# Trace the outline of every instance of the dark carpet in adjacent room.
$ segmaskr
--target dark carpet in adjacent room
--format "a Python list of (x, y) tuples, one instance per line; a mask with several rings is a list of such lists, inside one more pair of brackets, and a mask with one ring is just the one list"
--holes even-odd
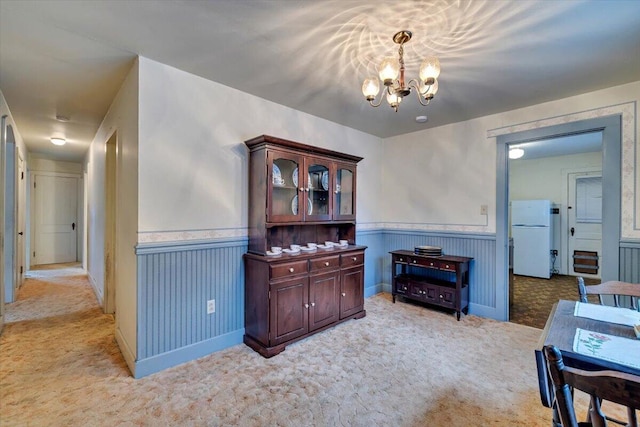
[[(549, 279), (544, 279), (525, 276), (513, 275), (513, 297), (510, 303), (510, 318), (511, 322), (543, 329), (553, 305), (560, 299), (578, 301), (577, 281), (575, 276), (554, 275)], [(601, 283), (599, 279), (585, 279), (585, 284), (589, 285)]]

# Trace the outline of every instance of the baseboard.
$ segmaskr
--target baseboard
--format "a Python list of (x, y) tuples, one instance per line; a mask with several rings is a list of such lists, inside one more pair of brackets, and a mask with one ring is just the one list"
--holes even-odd
[(391, 286), (384, 283), (379, 283), (379, 284), (372, 286), (366, 287), (364, 290), (364, 297), (367, 298), (383, 292), (387, 292), (390, 293), (391, 291)]
[(135, 370), (136, 366), (135, 365), (135, 355), (131, 350), (118, 327), (115, 327), (115, 338), (118, 345), (127, 365), (128, 365), (129, 369), (135, 378), (136, 377)]
[(144, 377), (171, 367), (194, 360), (235, 345), (243, 343), (244, 328), (203, 341), (144, 359), (135, 361), (135, 369), (132, 370), (136, 379)]
[(506, 321), (507, 319), (502, 319), (502, 311), (498, 312), (497, 308), (484, 305), (472, 303), (470, 301), (469, 306), (469, 314), (475, 315), (481, 317), (489, 318), (494, 319), (500, 321)]
[(91, 274), (87, 271), (87, 276), (90, 284), (94, 291), (94, 293), (97, 299), (100, 306), (104, 308), (104, 300), (103, 296), (98, 287), (95, 280), (94, 279)]

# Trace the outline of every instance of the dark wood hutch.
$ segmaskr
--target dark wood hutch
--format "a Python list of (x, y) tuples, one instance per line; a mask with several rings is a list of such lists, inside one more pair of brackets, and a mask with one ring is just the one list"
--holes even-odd
[[(363, 158), (269, 136), (263, 135), (244, 142), (250, 150), (249, 182), (249, 250), (245, 257), (245, 343), (265, 357), (271, 357), (283, 351), (288, 344), (347, 320), (364, 317), (364, 247), (355, 244), (356, 216), (356, 165)], [(348, 246), (304, 251), (294, 254), (271, 255), (270, 248), (275, 247), (289, 248), (293, 244), (305, 246), (309, 243), (337, 242), (341, 240), (348, 240)]]

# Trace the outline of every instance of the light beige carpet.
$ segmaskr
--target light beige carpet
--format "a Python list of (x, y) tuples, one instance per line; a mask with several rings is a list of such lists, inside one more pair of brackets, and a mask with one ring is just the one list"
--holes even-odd
[(279, 355), (266, 360), (242, 344), (138, 380), (132, 379), (115, 342), (113, 317), (102, 313), (84, 274), (77, 267), (31, 272), (14, 303), (7, 306), (5, 330), (0, 338), (0, 426), (277, 426), (550, 426), (551, 410), (540, 405), (533, 352), (541, 330), (467, 315), (458, 323), (452, 315), (400, 302), (392, 304), (387, 293), (366, 299), (367, 318), (351, 321), (292, 345)]

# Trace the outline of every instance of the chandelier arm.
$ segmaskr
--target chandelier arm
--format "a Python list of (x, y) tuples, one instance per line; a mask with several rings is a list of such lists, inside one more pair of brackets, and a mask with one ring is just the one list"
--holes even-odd
[[(411, 79), (409, 82), (408, 86), (416, 90), (416, 95), (418, 100), (421, 105), (425, 106), (429, 105), (431, 99), (427, 99), (425, 104), (423, 101), (423, 97), (420, 92), (419, 84), (416, 79)], [(426, 91), (428, 91), (431, 85), (427, 85), (426, 87)]]
[(381, 93), (380, 98), (377, 104), (375, 102), (375, 98), (371, 100), (369, 100), (369, 104), (373, 107), (378, 107), (381, 105), (384, 98), (384, 89)]

